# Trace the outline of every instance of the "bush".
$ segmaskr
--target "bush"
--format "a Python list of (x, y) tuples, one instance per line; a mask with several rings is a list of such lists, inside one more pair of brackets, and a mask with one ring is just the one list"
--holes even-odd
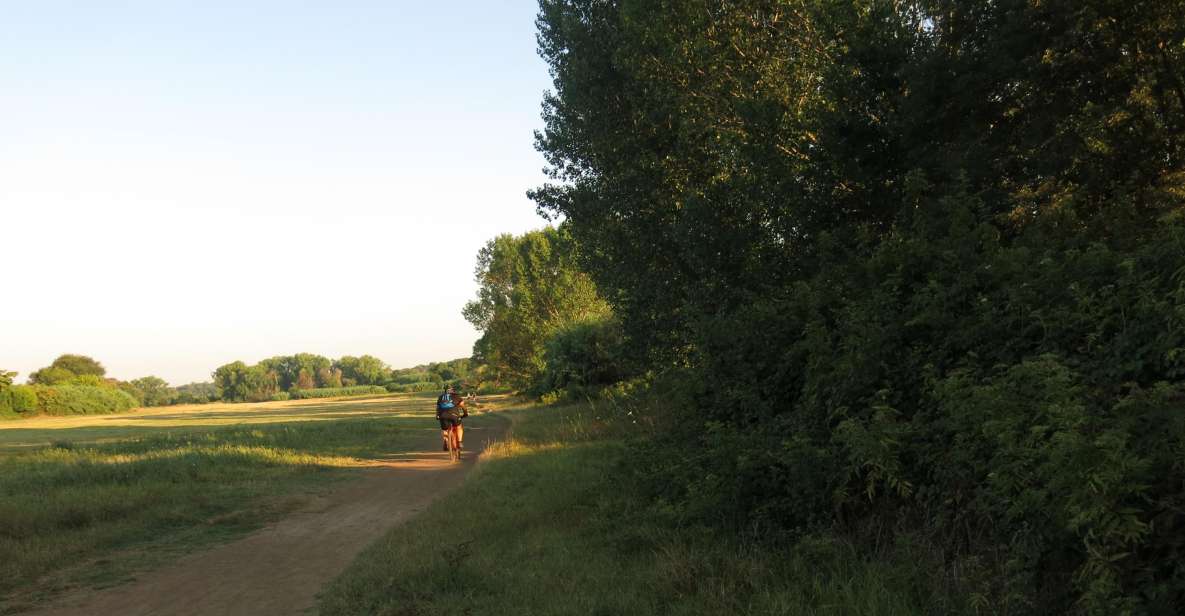
[(37, 412), (48, 415), (104, 414), (127, 411), (137, 406), (136, 400), (125, 392), (113, 388), (81, 385), (59, 385), (53, 386), (37, 385), (31, 387), (35, 394)]
[(291, 397), (289, 392), (277, 392), (271, 396), (270, 401), (288, 401)]
[(37, 395), (33, 386), (23, 385), (18, 385), (10, 388), (7, 392), (9, 399), (9, 408), (14, 412), (23, 414), (32, 413), (37, 410)]
[(1090, 613), (1170, 612), (1185, 601), (1185, 542), (1177, 531), (1185, 521), (1185, 350), (1185, 225), (1165, 224), (1136, 246), (1060, 245), (1038, 235), (1003, 243), (988, 225), (974, 225), (966, 211), (948, 204), (943, 235), (931, 235), (924, 227), (907, 228), (869, 249), (831, 256), (819, 273), (782, 297), (763, 298), (714, 317), (703, 331), (699, 364), (686, 381), (697, 411), (671, 424), (670, 444), (698, 454), (671, 467), (645, 471), (665, 480), (653, 489), (688, 516), (780, 527), (794, 533), (837, 524), (887, 532), (908, 522), (924, 528), (955, 559), (974, 559), (991, 567), (972, 590), (1003, 611), (1055, 613), (1077, 604)]
[(531, 393), (537, 395), (570, 388), (569, 396), (578, 399), (582, 397), (580, 393), (589, 388), (596, 388), (618, 382), (627, 378), (629, 372), (624, 350), (624, 338), (619, 324), (613, 317), (572, 323), (560, 329), (544, 344), (544, 359), (545, 367), (537, 382), (532, 385)]
[(290, 392), (291, 399), (321, 398), (366, 395), (384, 394), (389, 393), (387, 389), (381, 386), (367, 385), (365, 386), (358, 386), (334, 388), (324, 388), (297, 390)]

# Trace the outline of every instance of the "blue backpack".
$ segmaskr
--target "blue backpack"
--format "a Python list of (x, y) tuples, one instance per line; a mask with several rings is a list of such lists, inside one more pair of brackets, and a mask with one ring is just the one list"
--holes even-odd
[(453, 409), (455, 406), (449, 393), (446, 392), (439, 397), (437, 403), (437, 411), (445, 411)]

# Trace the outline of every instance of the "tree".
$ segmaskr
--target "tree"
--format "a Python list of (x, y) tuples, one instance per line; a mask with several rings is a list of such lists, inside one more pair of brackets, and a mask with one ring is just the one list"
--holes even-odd
[(369, 355), (363, 355), (359, 357), (343, 356), (333, 365), (341, 371), (342, 379), (351, 379), (356, 385), (380, 385), (389, 379), (391, 371), (390, 367), (377, 358)]
[(29, 379), (31, 383), (44, 385), (65, 384), (73, 381), (78, 377), (93, 377), (100, 380), (106, 373), (105, 368), (97, 361), (87, 356), (72, 354), (63, 354), (54, 360), (51, 365), (31, 373)]
[[(1185, 348), (1181, 279), (1185, 253), (1185, 2), (1142, 0), (857, 1), (840, 2), (541, 0), (539, 46), (554, 78), (536, 145), (547, 158), (552, 181), (531, 193), (543, 214), (558, 218), (579, 247), (576, 256), (620, 319), (626, 341), (648, 369), (682, 377), (689, 402), (663, 436), (694, 455), (663, 467), (663, 501), (743, 525), (896, 527), (904, 519), (927, 520), (924, 531), (964, 550), (989, 549), (1009, 567), (1002, 602), (997, 611), (1170, 612), (1185, 599), (1185, 550), (1153, 532), (1168, 504), (1182, 501), (1178, 422), (1160, 411), (1185, 396), (1180, 348)], [(474, 352), (492, 364), (522, 365), (527, 336), (478, 307), (470, 315), (485, 333)], [(600, 361), (582, 351), (596, 332), (576, 330), (557, 337), (552, 356), (577, 366)], [(1094, 486), (1103, 469), (1120, 474), (1113, 489)], [(772, 406), (760, 393), (776, 391), (780, 403)]]
[(300, 390), (316, 388), (316, 383), (313, 375), (308, 368), (300, 368), (298, 374), (294, 388)]
[(609, 311), (589, 277), (576, 267), (575, 246), (564, 232), (550, 227), (518, 236), (502, 235), (492, 240), (479, 252), (476, 276), (479, 287), (477, 299), (466, 304), (462, 315), (483, 334), (474, 347), (474, 356), (489, 366), (498, 379), (519, 388), (525, 388), (538, 378), (543, 368), (542, 352), (545, 341), (559, 328), (574, 321), (605, 316)]
[(278, 386), (279, 382), (278, 375), (274, 372), (261, 365), (248, 366), (239, 360), (219, 367), (213, 374), (213, 380), (222, 399), (226, 401), (236, 402), (247, 401), (262, 401), (270, 399), (279, 390)]
[(140, 397), (141, 403), (145, 406), (160, 406), (172, 403), (176, 395), (176, 391), (169, 387), (168, 383), (159, 377), (151, 376), (147, 376), (129, 382), (140, 392)]
[(87, 375), (91, 375), (102, 377), (106, 375), (106, 369), (97, 361), (87, 356), (72, 354), (63, 354), (53, 361), (51, 367), (64, 369), (69, 371), (78, 376)]
[(17, 372), (0, 369), (0, 391), (11, 386), (15, 378), (18, 374)]
[(226, 401), (242, 401), (247, 400), (251, 392), (249, 382), (247, 365), (241, 361), (236, 361), (217, 368), (212, 375), (213, 381), (217, 388), (219, 397)]
[(66, 384), (75, 379), (77, 375), (70, 371), (64, 368), (49, 366), (30, 373), (29, 380), (30, 384), (49, 385)]
[(181, 385), (176, 388), (177, 394), (177, 404), (204, 404), (219, 398), (218, 388), (211, 382), (200, 382)]
[(338, 388), (342, 387), (341, 371), (330, 366), (322, 366), (317, 371), (317, 383), (318, 387), (333, 388)]

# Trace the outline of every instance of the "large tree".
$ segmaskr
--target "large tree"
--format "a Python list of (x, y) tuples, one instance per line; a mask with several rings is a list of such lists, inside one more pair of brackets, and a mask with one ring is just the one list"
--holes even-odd
[(666, 433), (697, 453), (651, 471), (664, 477), (665, 502), (685, 500), (715, 519), (803, 528), (859, 521), (868, 529), (921, 519), (953, 545), (978, 547), (1008, 565), (1001, 601), (1021, 601), (988, 611), (1057, 611), (1072, 603), (1099, 613), (1170, 611), (1185, 600), (1183, 545), (1158, 534), (1181, 515), (1181, 416), (1163, 412), (1185, 396), (1185, 287), (1185, 3), (1180, 0), (959, 0), (751, 1), (541, 0), (539, 46), (554, 78), (537, 144), (549, 161), (552, 181), (532, 193), (542, 213), (558, 217), (580, 246), (579, 258), (655, 370), (688, 369), (688, 413)]
[(542, 374), (544, 344), (559, 328), (572, 322), (605, 316), (609, 306), (598, 296), (595, 285), (576, 265), (575, 246), (563, 231), (548, 227), (519, 236), (502, 235), (492, 240), (479, 252), (476, 276), (479, 287), (477, 299), (466, 304), (462, 314), (483, 334), (473, 349), (475, 358), (489, 366), (496, 380), (521, 389), (529, 385)]
[(686, 348), (692, 326), (804, 278), (819, 261), (820, 237), (840, 240), (884, 234), (934, 196), (959, 190), (980, 201), (979, 210), (1008, 236), (1034, 224), (1085, 237), (1137, 243), (1158, 217), (1179, 206), (1185, 178), (1180, 172), (1185, 155), (1185, 4), (1180, 1), (1024, 0), (974, 3), (949, 0), (826, 2), (694, 1), (660, 4), (623, 0), (542, 0), (539, 19), (540, 52), (552, 68), (555, 89), (544, 98), (545, 129), (537, 138), (555, 181), (531, 193), (543, 213), (563, 217), (582, 249), (583, 262), (634, 338), (664, 356)]
[(237, 361), (221, 366), (215, 370), (212, 376), (220, 396), (223, 400), (232, 402), (268, 400), (271, 396), (279, 391), (279, 382), (276, 373), (261, 365), (247, 366), (243, 361)]

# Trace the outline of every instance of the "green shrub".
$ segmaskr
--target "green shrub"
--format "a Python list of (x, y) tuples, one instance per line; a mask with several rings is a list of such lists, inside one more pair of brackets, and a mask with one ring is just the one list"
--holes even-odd
[(23, 414), (31, 413), (37, 411), (37, 395), (34, 387), (26, 385), (18, 385), (8, 389), (9, 401), (9, 405), (12, 411)]
[(358, 386), (334, 388), (324, 388), (297, 390), (290, 392), (291, 399), (297, 399), (320, 398), (350, 396), (384, 394), (388, 393), (387, 389), (380, 386), (367, 385), (363, 386)]
[(271, 396), (270, 401), (285, 401), (291, 398), (289, 392), (277, 392)]
[(569, 389), (569, 397), (580, 400), (582, 391), (588, 388), (594, 389), (623, 380), (629, 375), (628, 364), (624, 350), (624, 338), (619, 324), (613, 317), (593, 320), (586, 320), (567, 325), (554, 334), (544, 345), (544, 369), (538, 380), (531, 386), (531, 393), (538, 395), (559, 390)]
[(81, 385), (57, 385), (53, 386), (37, 385), (31, 387), (35, 393), (37, 412), (48, 415), (102, 414), (126, 411), (136, 407), (136, 401), (125, 392), (113, 388)]
[(1091, 613), (1158, 612), (1185, 601), (1185, 542), (1178, 534), (1185, 493), (1185, 225), (1165, 224), (1135, 246), (1058, 244), (1037, 234), (1004, 243), (989, 225), (973, 225), (967, 210), (947, 203), (939, 236), (922, 226), (905, 228), (866, 251), (832, 255), (819, 273), (784, 296), (756, 299), (705, 322), (697, 366), (681, 386), (692, 395), (691, 412), (670, 423), (672, 451), (655, 452), (649, 459), (676, 462), (644, 471), (663, 480), (652, 489), (688, 517), (750, 525), (771, 525), (796, 533), (841, 523), (853, 528), (895, 529), (908, 520), (920, 525), (957, 558), (974, 558), (990, 567), (975, 590), (1000, 611), (1054, 613), (1076, 604)]

